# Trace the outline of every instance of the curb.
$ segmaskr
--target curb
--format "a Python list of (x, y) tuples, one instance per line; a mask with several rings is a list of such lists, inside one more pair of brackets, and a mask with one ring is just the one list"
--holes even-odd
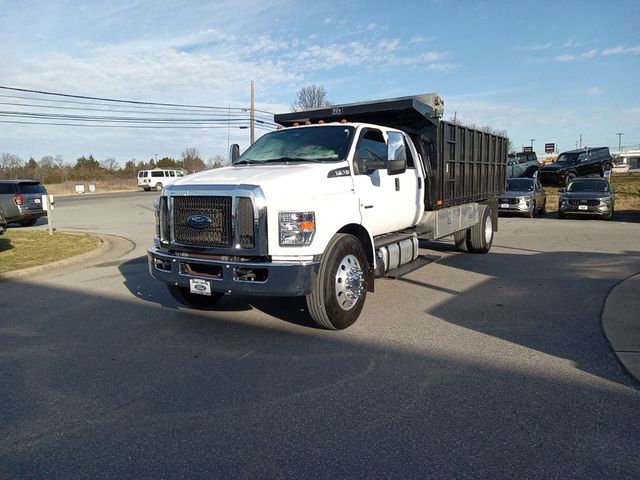
[(628, 277), (612, 289), (607, 297), (602, 316), (602, 323), (605, 335), (623, 367), (636, 381), (640, 383), (640, 314), (640, 273)]
[(111, 243), (107, 236), (93, 233), (89, 234), (82, 232), (71, 232), (65, 231), (58, 233), (63, 233), (75, 235), (90, 235), (98, 238), (102, 241), (99, 246), (93, 250), (84, 253), (41, 265), (18, 270), (11, 271), (4, 273), (0, 273), (0, 282), (14, 279), (52, 269), (69, 265), (100, 256), (107, 252), (111, 247)]

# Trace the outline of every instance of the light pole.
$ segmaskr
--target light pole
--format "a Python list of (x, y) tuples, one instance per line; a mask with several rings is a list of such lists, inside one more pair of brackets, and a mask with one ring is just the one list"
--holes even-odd
[(534, 145), (535, 139), (531, 139), (531, 147), (532, 151), (534, 151), (534, 147), (533, 149)]
[(625, 133), (618, 133), (615, 135), (618, 135), (619, 139), (619, 153), (621, 153), (621, 136)]

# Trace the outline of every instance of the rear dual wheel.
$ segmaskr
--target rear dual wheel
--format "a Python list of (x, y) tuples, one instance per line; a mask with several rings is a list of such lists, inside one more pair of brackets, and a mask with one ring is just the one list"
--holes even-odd
[(494, 230), (491, 215), (491, 208), (487, 205), (479, 205), (479, 223), (465, 230), (453, 233), (454, 242), (458, 250), (465, 251), (472, 253), (488, 253), (492, 245)]

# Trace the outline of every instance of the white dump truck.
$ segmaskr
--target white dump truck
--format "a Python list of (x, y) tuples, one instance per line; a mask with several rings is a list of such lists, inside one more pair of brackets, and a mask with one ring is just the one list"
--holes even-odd
[(399, 277), (433, 261), (432, 255), (421, 254), (419, 240), (452, 236), (458, 249), (478, 253), (489, 252), (498, 223), (496, 197), (504, 190), (507, 153), (507, 138), (441, 120), (444, 102), (436, 93), (376, 101), (339, 105), (307, 111), (275, 115), (274, 121), (284, 128), (263, 135), (240, 156), (233, 154), (231, 166), (191, 174), (164, 188), (156, 205), (156, 237), (148, 253), (150, 275), (167, 284), (169, 292), (182, 304), (196, 308), (210, 307), (224, 296), (236, 294), (265, 297), (305, 296), (310, 316), (321, 328), (342, 329), (354, 323), (361, 313), (368, 292), (373, 292), (376, 277)]

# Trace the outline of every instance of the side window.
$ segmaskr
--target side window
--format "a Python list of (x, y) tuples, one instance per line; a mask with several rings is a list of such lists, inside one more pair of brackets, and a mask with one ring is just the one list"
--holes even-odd
[(362, 134), (356, 148), (355, 157), (356, 161), (362, 162), (372, 168), (380, 168), (384, 167), (387, 157), (387, 147), (382, 133), (380, 130), (372, 129), (365, 129)]
[(156, 177), (162, 177), (164, 176), (164, 172), (162, 171), (152, 171), (151, 174), (151, 176), (155, 178)]
[(410, 148), (405, 138), (405, 148), (407, 159), (407, 168), (415, 168), (415, 162)]
[(14, 189), (13, 184), (7, 183), (0, 183), (0, 194), (12, 194), (14, 193)]
[(179, 171), (176, 172), (178, 177), (182, 177), (184, 175), (183, 172)]
[(169, 174), (171, 177), (175, 177), (175, 173), (174, 171), (170, 171)]

